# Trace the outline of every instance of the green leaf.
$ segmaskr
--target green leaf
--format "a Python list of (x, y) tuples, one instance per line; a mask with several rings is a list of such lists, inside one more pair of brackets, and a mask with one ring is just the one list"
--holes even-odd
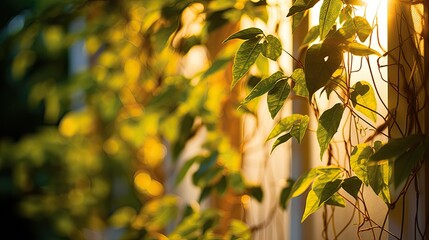
[(315, 25), (317, 26), (313, 26), (308, 32), (304, 38), (303, 43), (302, 41), (301, 47), (307, 46), (308, 45), (316, 40), (319, 36), (319, 25)]
[(279, 58), (282, 53), (282, 46), (280, 40), (276, 37), (272, 35), (268, 35), (266, 38), (266, 41), (263, 42), (262, 49), (262, 54), (266, 57), (270, 59), (275, 61)]
[(320, 118), (317, 130), (317, 137), (320, 148), (320, 158), (322, 159), (324, 153), (328, 147), (331, 140), (334, 135), (337, 131), (343, 115), (344, 109), (343, 105), (340, 103), (338, 103), (329, 109), (324, 112), (323, 113)]
[(338, 179), (337, 179), (333, 181), (327, 182), (323, 188), (322, 192), (321, 192), (319, 205), (323, 204), (324, 203), (331, 198), (333, 194), (334, 194), (340, 189), (342, 184), (342, 180)]
[(291, 16), (299, 12), (301, 12), (311, 8), (318, 2), (320, 1), (318, 0), (296, 0), (293, 4), (289, 11), (287, 15), (287, 17)]
[(345, 50), (355, 55), (360, 56), (366, 56), (374, 54), (375, 55), (380, 56), (382, 55), (375, 50), (368, 47), (367, 46), (360, 43), (354, 42), (349, 42), (351, 43), (347, 43), (344, 47), (344, 51)]
[(234, 191), (235, 192), (239, 194), (243, 193), (245, 190), (245, 185), (242, 176), (240, 172), (233, 172), (229, 174), (228, 175), (228, 184)]
[(263, 31), (261, 29), (253, 27), (250, 28), (244, 29), (231, 35), (226, 39), (222, 42), (224, 43), (230, 40), (235, 39), (240, 39), (247, 40), (257, 38), (259, 37), (260, 40), (260, 35), (263, 35)]
[(362, 42), (366, 41), (366, 40), (372, 32), (372, 28), (371, 26), (366, 19), (366, 18), (359, 16), (357, 16), (353, 18), (354, 25), (356, 26), (356, 31), (360, 41)]
[(175, 185), (177, 186), (183, 179), (186, 175), (188, 171), (194, 163), (196, 159), (194, 158), (191, 159), (185, 162), (178, 174), (176, 178)]
[(362, 181), (356, 176), (355, 176), (348, 178), (344, 179), (344, 180), (341, 186), (343, 189), (356, 199), (362, 184)]
[(288, 134), (285, 134), (281, 136), (277, 139), (276, 140), (273, 145), (271, 150), (271, 154), (273, 152), (275, 148), (281, 144), (287, 142), (291, 137), (292, 139), (292, 137), (291, 133), (286, 133)]
[(259, 186), (251, 186), (246, 188), (246, 193), (250, 196), (255, 199), (259, 202), (262, 202), (263, 198), (263, 192), (261, 187)]
[(224, 176), (222, 176), (218, 183), (216, 183), (215, 187), (217, 192), (221, 195), (224, 195), (225, 191), (226, 193), (227, 185), (227, 178), (224, 174)]
[(293, 15), (292, 18), (292, 33), (294, 32), (308, 13), (308, 10), (304, 10), (306, 11), (299, 12)]
[(268, 108), (270, 112), (272, 118), (274, 119), (277, 114), (282, 107), (290, 92), (290, 87), (287, 81), (288, 80), (279, 80), (274, 86), (268, 93), (267, 100)]
[(368, 172), (368, 178), (369, 184), (375, 193), (378, 195), (388, 204), (390, 203), (390, 191), (389, 186), (391, 175), (392, 170), (391, 166), (388, 161), (380, 161), (376, 162), (368, 162), (367, 166)]
[(326, 85), (328, 81), (341, 64), (343, 55), (338, 47), (330, 45), (314, 44), (307, 50), (304, 70), (305, 74), (306, 85), (308, 89), (309, 93), (309, 99), (311, 102), (311, 97), (317, 90)]
[(319, 32), (321, 40), (324, 40), (331, 29), (335, 24), (338, 17), (341, 11), (343, 5), (342, 0), (324, 0), (321, 7), (320, 11), (319, 20)]
[(360, 180), (367, 185), (369, 185), (368, 176), (367, 163), (369, 159), (373, 153), (373, 149), (371, 147), (364, 143), (357, 145), (353, 150), (350, 159), (350, 164), (353, 171)]
[(252, 236), (252, 232), (249, 227), (248, 225), (241, 221), (236, 219), (232, 219), (230, 224), (229, 226), (228, 233), (230, 233), (232, 235), (230, 239), (250, 240)]
[(411, 175), (412, 171), (418, 164), (423, 158), (426, 150), (425, 145), (421, 142), (420, 142), (417, 147), (409, 149), (406, 153), (403, 154), (394, 161), (393, 174), (394, 185), (396, 189), (405, 179)]
[(368, 82), (364, 81), (359, 81), (352, 86), (352, 90), (350, 94), (350, 98), (353, 104), (353, 107), (358, 111), (370, 119), (374, 122), (376, 122), (377, 118), (376, 112), (377, 110), (377, 103), (374, 91), (372, 87)]
[(213, 63), (207, 71), (202, 74), (201, 79), (204, 79), (220, 70), (224, 67), (230, 62), (232, 58), (228, 57), (224, 58), (217, 59), (216, 61), (213, 62)]
[[(323, 203), (327, 201), (338, 190), (341, 184), (341, 180), (331, 182), (331, 184), (321, 179), (320, 175), (319, 177), (315, 179), (313, 183), (312, 188), (309, 192), (306, 199), (306, 203), (304, 213), (302, 217), (301, 223), (305, 221), (306, 218), (315, 212), (321, 207)], [(325, 194), (322, 192), (326, 191)], [(326, 188), (327, 184), (329, 186)]]
[(270, 76), (258, 82), (256, 86), (252, 89), (248, 96), (239, 104), (243, 105), (249, 102), (255, 98), (260, 96), (266, 93), (272, 89), (275, 86), (276, 82), (284, 78), (284, 76), (282, 72), (278, 71), (276, 72)]
[(298, 68), (296, 69), (295, 69), (291, 76), (292, 79), (295, 83), (293, 89), (298, 96), (307, 97), (307, 99), (309, 95), (306, 83), (304, 70), (302, 68)]
[(242, 43), (236, 54), (234, 59), (233, 70), (233, 81), (231, 87), (232, 89), (236, 85), (239, 80), (245, 75), (253, 64), (254, 64), (262, 49), (262, 45), (259, 43), (261, 38), (253, 38)]
[(312, 168), (300, 176), (297, 180), (293, 185), (290, 193), (291, 197), (296, 197), (300, 195), (305, 192), (314, 180), (319, 174), (319, 173), (317, 170), (317, 168)]
[(211, 186), (207, 186), (205, 187), (201, 190), (200, 195), (198, 201), (199, 202), (201, 202), (209, 196), (211, 192), (213, 187)]
[(300, 144), (306, 132), (309, 122), (310, 119), (309, 116), (305, 115), (300, 119), (302, 120), (295, 122), (290, 132), (290, 133), (298, 142)]
[(284, 132), (287, 132), (291, 130), (294, 125), (294, 123), (298, 121), (302, 121), (302, 119), (307, 117), (309, 116), (298, 114), (292, 114), (292, 115), (285, 118), (279, 121), (275, 126), (269, 135), (267, 139), (267, 141), (275, 137)]
[(343, 197), (341, 195), (337, 193), (336, 193), (332, 195), (331, 198), (328, 199), (325, 203), (325, 204), (335, 206), (341, 207), (345, 207), (345, 201)]
[(404, 138), (394, 139), (390, 139), (388, 143), (384, 145), (377, 151), (371, 156), (370, 160), (372, 161), (376, 161), (389, 159), (396, 158), (403, 154), (415, 146), (419, 143), (425, 140), (425, 139), (424, 135), (420, 134), (413, 134), (415, 135), (410, 135)]
[(295, 182), (291, 179), (288, 179), (287, 182), (287, 186), (283, 188), (280, 195), (279, 204), (283, 210), (287, 208), (288, 201), (291, 197), (291, 193), (292, 187), (294, 183)]

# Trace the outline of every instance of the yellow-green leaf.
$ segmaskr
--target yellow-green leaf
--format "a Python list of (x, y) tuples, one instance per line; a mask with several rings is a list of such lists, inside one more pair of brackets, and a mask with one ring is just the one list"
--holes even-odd
[(298, 68), (296, 69), (295, 69), (291, 76), (292, 79), (295, 83), (293, 89), (298, 96), (307, 97), (307, 99), (309, 95), (306, 83), (304, 71), (302, 68)]
[(248, 71), (253, 64), (254, 64), (262, 49), (262, 45), (259, 42), (261, 38), (257, 37), (246, 41), (242, 43), (236, 54), (234, 59), (233, 72), (233, 80), (231, 86), (232, 89), (237, 83)]
[(314, 180), (319, 174), (319, 173), (317, 170), (317, 168), (312, 168), (300, 176), (294, 184), (293, 185), (290, 194), (291, 197), (296, 197), (300, 195), (305, 192)]
[(258, 82), (256, 86), (252, 89), (248, 96), (241, 102), (241, 106), (247, 103), (255, 98), (260, 96), (266, 93), (272, 89), (275, 85), (277, 81), (284, 78), (284, 76), (282, 72), (278, 71), (276, 72), (270, 76)]
[(293, 4), (289, 11), (287, 15), (287, 17), (291, 16), (299, 12), (301, 12), (311, 8), (318, 2), (320, 1), (318, 0), (296, 0)]
[(290, 92), (290, 87), (287, 81), (288, 80), (279, 80), (274, 86), (268, 93), (267, 100), (268, 108), (271, 116), (274, 120), (274, 118), (282, 107)]
[(275, 137), (284, 132), (287, 132), (291, 130), (294, 125), (295, 122), (300, 121), (304, 118), (308, 117), (309, 116), (298, 114), (292, 114), (292, 115), (285, 118), (279, 121), (268, 136), (267, 141)]
[(319, 30), (320, 40), (324, 40), (331, 29), (335, 24), (338, 17), (341, 11), (342, 7), (343, 4), (341, 0), (324, 0), (321, 7), (320, 11), (319, 20)]
[(354, 42), (352, 42), (345, 45), (344, 50), (345, 50), (355, 55), (360, 56), (364, 56), (373, 55), (381, 56), (381, 54), (376, 51), (377, 50), (372, 49), (365, 45), (360, 43)]
[(246, 40), (256, 38), (259, 36), (259, 39), (261, 36), (259, 35), (263, 35), (263, 31), (261, 29), (253, 27), (245, 29), (244, 29), (231, 35), (226, 39), (222, 42), (224, 43), (230, 40), (235, 39), (241, 39)]
[(373, 151), (371, 147), (364, 143), (362, 143), (354, 147), (350, 159), (350, 164), (353, 171), (356, 175), (365, 185), (369, 185), (368, 176), (367, 163), (369, 159), (373, 153)]
[(325, 111), (320, 117), (318, 126), (317, 131), (317, 137), (320, 148), (320, 158), (322, 159), (324, 153), (328, 147), (331, 140), (334, 135), (337, 131), (343, 115), (344, 109), (343, 105), (340, 103), (338, 103), (331, 108)]
[(280, 40), (276, 37), (272, 35), (268, 35), (266, 38), (266, 41), (263, 42), (262, 50), (262, 54), (266, 57), (270, 59), (275, 61), (276, 60), (279, 58), (282, 52), (282, 46)]
[(302, 41), (301, 47), (307, 46), (308, 45), (316, 40), (319, 36), (319, 25), (315, 25), (317, 26), (313, 26), (308, 32), (304, 38), (303, 43)]
[(352, 91), (350, 94), (350, 98), (353, 104), (354, 109), (355, 109), (370, 119), (374, 122), (376, 122), (377, 118), (376, 112), (377, 110), (377, 103), (375, 95), (375, 93), (372, 87), (368, 82), (364, 81), (359, 81), (352, 86)]

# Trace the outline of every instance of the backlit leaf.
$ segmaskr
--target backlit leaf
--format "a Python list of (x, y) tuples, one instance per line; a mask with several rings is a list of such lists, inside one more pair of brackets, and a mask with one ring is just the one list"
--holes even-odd
[(220, 70), (226, 66), (231, 60), (232, 59), (228, 57), (226, 58), (222, 58), (215, 60), (208, 70), (202, 74), (201, 79), (204, 79)]
[(367, 185), (369, 185), (368, 176), (367, 163), (369, 159), (373, 153), (373, 151), (371, 147), (364, 143), (357, 145), (353, 150), (350, 159), (350, 164), (353, 171), (360, 180)]
[(393, 174), (394, 186), (397, 188), (411, 173), (413, 168), (415, 168), (417, 164), (421, 161), (425, 153), (425, 146), (422, 141), (417, 147), (409, 149), (406, 153), (403, 154), (395, 160), (394, 161)]
[(374, 91), (372, 87), (368, 82), (364, 81), (359, 81), (352, 86), (352, 91), (350, 94), (350, 98), (353, 104), (354, 109), (355, 109), (370, 119), (374, 122), (376, 122), (377, 118), (376, 112), (377, 110), (377, 103)]
[(228, 175), (228, 185), (237, 193), (243, 193), (245, 190), (245, 185), (241, 174), (239, 173), (241, 172), (233, 172)]
[(344, 50), (345, 50), (355, 55), (359, 56), (363, 56), (374, 55), (380, 56), (382, 55), (375, 50), (370, 48), (363, 44), (355, 42), (352, 42), (345, 45)]
[(325, 203), (325, 204), (339, 207), (345, 207), (345, 201), (344, 199), (340, 194), (336, 193), (332, 195), (331, 198), (328, 199)]
[(311, 97), (317, 90), (326, 85), (326, 84), (331, 77), (333, 73), (337, 70), (341, 63), (342, 59), (342, 54), (340, 50), (337, 46), (327, 46), (320, 44), (314, 44), (307, 50), (305, 64), (305, 70), (304, 68), (306, 85), (308, 89), (309, 93), (309, 99), (311, 102)]
[(268, 93), (267, 100), (268, 108), (270, 112), (272, 118), (274, 119), (274, 118), (282, 107), (290, 92), (290, 87), (287, 81), (288, 80), (279, 80), (274, 86)]
[(262, 45), (259, 42), (261, 38), (253, 38), (242, 43), (236, 54), (234, 59), (233, 72), (233, 80), (231, 86), (232, 89), (237, 83), (248, 71), (253, 64), (254, 64), (262, 49)]
[(320, 200), (319, 205), (323, 204), (325, 202), (331, 198), (333, 194), (334, 194), (340, 189), (342, 184), (342, 180), (338, 179), (326, 183), (320, 195)]
[(266, 93), (272, 89), (275, 85), (277, 81), (284, 78), (284, 76), (282, 72), (278, 71), (266, 78), (259, 81), (257, 85), (253, 88), (249, 94), (241, 103), (242, 106), (255, 98), (260, 96)]
[(298, 114), (292, 114), (292, 115), (285, 118), (279, 121), (275, 126), (269, 135), (267, 139), (267, 141), (275, 137), (284, 132), (289, 132), (292, 128), (293, 127), (295, 122), (300, 121), (304, 118), (306, 118), (309, 116)]
[(240, 39), (247, 40), (251, 39), (256, 38), (260, 35), (263, 35), (263, 31), (261, 29), (253, 27), (245, 29), (244, 29), (231, 35), (226, 39), (222, 42), (224, 43), (230, 40), (235, 39)]
[(386, 160), (384, 161), (372, 162), (368, 162), (367, 166), (368, 172), (368, 178), (369, 184), (375, 193), (381, 197), (385, 202), (389, 204), (390, 202), (390, 193), (389, 186), (392, 170), (390, 162)]
[(307, 99), (309, 95), (306, 83), (304, 71), (302, 68), (298, 68), (296, 69), (295, 69), (291, 76), (292, 79), (295, 83), (293, 89), (298, 96), (307, 97)]
[(292, 16), (292, 32), (294, 32), (300, 24), (307, 14), (309, 12), (306, 10), (307, 11), (302, 11), (297, 13)]
[(317, 195), (321, 193), (316, 193), (313, 189), (309, 191), (309, 192), (306, 199), (306, 203), (304, 213), (301, 220), (301, 223), (305, 221), (305, 219), (320, 208), (321, 208), (319, 195)]
[(306, 132), (309, 122), (310, 119), (309, 116), (305, 115), (300, 119), (302, 120), (295, 122), (290, 132), (290, 133), (298, 142), (300, 144)]
[(300, 176), (297, 180), (293, 185), (290, 193), (291, 197), (296, 197), (300, 195), (305, 192), (314, 180), (319, 174), (317, 170), (317, 168), (312, 168)]
[(344, 109), (343, 105), (340, 103), (338, 103), (331, 108), (325, 111), (320, 117), (318, 126), (317, 131), (317, 137), (320, 148), (320, 158), (322, 159), (324, 153), (328, 147), (331, 140), (334, 135), (337, 131), (343, 115)]
[(311, 8), (318, 2), (320, 1), (318, 0), (296, 0), (293, 4), (289, 11), (287, 15), (287, 17), (291, 16), (299, 12), (301, 12)]
[(319, 32), (321, 40), (324, 40), (331, 29), (335, 24), (338, 17), (341, 11), (342, 7), (343, 4), (341, 0), (324, 0), (321, 7), (320, 11), (319, 20)]
[(270, 59), (275, 61), (276, 60), (279, 58), (282, 52), (282, 46), (280, 40), (276, 37), (272, 35), (268, 35), (267, 37), (266, 35), (266, 41), (263, 42), (262, 49), (262, 54), (266, 57)]
[(366, 6), (366, 3), (362, 0), (346, 0), (344, 1), (347, 5), (348, 4), (359, 6)]
[(372, 27), (371, 26), (366, 19), (366, 18), (359, 16), (357, 16), (353, 18), (353, 21), (356, 27), (358, 36), (360, 41), (363, 42), (368, 38), (372, 31)]

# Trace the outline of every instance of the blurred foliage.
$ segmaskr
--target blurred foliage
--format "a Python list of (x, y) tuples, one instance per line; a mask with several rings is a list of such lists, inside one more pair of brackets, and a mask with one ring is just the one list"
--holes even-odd
[[(183, 175), (194, 164), (192, 182), (201, 189), (200, 202), (213, 192), (223, 195), (227, 190), (240, 195), (251, 189), (250, 195), (260, 200), (262, 195), (257, 187), (248, 188), (243, 177), (239, 173), (241, 158), (224, 131), (220, 122), (228, 96), (229, 85), (213, 76), (230, 64), (234, 51), (226, 50), (196, 61), (189, 68), (186, 61), (193, 49), (203, 48), (207, 54), (207, 43), (215, 32), (226, 25), (238, 23), (243, 14), (265, 20), (267, 15), (264, 1), (220, 0), (205, 1), (189, 0), (135, 1), (47, 0), (2, 2), (0, 42), (0, 92), (0, 177), (1, 205), (10, 207), (1, 210), (3, 229), (10, 230), (20, 226), (20, 231), (10, 233), (17, 239), (94, 239), (103, 235), (109, 239), (250, 239), (250, 229), (239, 220), (232, 221), (226, 233), (216, 231), (222, 211), (214, 209), (200, 209), (196, 202), (190, 207), (174, 194), (174, 189), (167, 184), (171, 176), (165, 169), (164, 161), (169, 161), (177, 168), (182, 168), (178, 161), (187, 142), (201, 129), (206, 129), (207, 136), (201, 153), (184, 166)], [(195, 71), (185, 75), (185, 68)]]

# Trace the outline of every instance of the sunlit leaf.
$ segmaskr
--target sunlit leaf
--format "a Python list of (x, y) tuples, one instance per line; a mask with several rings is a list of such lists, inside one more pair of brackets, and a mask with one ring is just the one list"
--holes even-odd
[(351, 154), (350, 160), (350, 164), (353, 171), (360, 180), (367, 185), (369, 185), (368, 176), (367, 163), (369, 159), (373, 153), (373, 151), (371, 147), (364, 143), (357, 145), (353, 150)]
[(314, 180), (319, 174), (319, 173), (317, 170), (317, 168), (312, 168), (300, 176), (297, 180), (293, 185), (290, 193), (291, 197), (296, 197), (300, 195), (305, 192)]
[(295, 69), (291, 76), (292, 79), (295, 83), (293, 89), (298, 96), (307, 97), (307, 99), (309, 95), (306, 83), (304, 70), (302, 68), (298, 68), (296, 69)]
[(354, 109), (355, 109), (363, 114), (374, 122), (376, 122), (377, 118), (376, 112), (377, 110), (377, 103), (374, 91), (372, 87), (368, 82), (364, 81), (359, 81), (352, 86), (352, 91), (350, 94), (350, 98), (353, 104)]
[(272, 89), (275, 85), (277, 81), (284, 78), (284, 76), (282, 72), (278, 71), (266, 78), (259, 81), (257, 85), (253, 88), (249, 94), (241, 103), (242, 106), (255, 98), (260, 96), (266, 93)]
[(320, 196), (320, 200), (319, 205), (323, 204), (325, 202), (330, 199), (333, 195), (334, 194), (340, 189), (342, 184), (342, 180), (338, 179), (326, 183), (321, 192)]
[(322, 159), (324, 153), (328, 147), (332, 138), (337, 131), (343, 115), (344, 109), (343, 105), (340, 103), (338, 103), (329, 109), (324, 112), (323, 113), (320, 118), (317, 130), (317, 137), (320, 148), (320, 158)]
[(366, 19), (366, 18), (359, 16), (357, 16), (353, 18), (353, 21), (356, 27), (358, 36), (360, 41), (363, 42), (368, 38), (372, 31), (372, 27), (371, 26)]
[(274, 119), (274, 118), (282, 107), (290, 92), (290, 87), (287, 81), (288, 80), (279, 80), (274, 86), (268, 93), (267, 100), (268, 108), (272, 118)]
[(308, 89), (309, 93), (309, 100), (311, 100), (312, 95), (319, 89), (325, 85), (331, 77), (333, 73), (337, 70), (341, 63), (342, 59), (342, 54), (340, 50), (337, 46), (327, 46), (320, 44), (314, 44), (308, 49), (306, 54), (305, 69), (304, 68), (306, 85)]
[(283, 210), (287, 208), (288, 201), (291, 197), (290, 192), (291, 194), (292, 187), (294, 183), (295, 182), (291, 179), (288, 179), (287, 182), (287, 186), (282, 189), (279, 200), (279, 204)]
[[(235, 39), (240, 39), (247, 40), (256, 38), (260, 35), (263, 35), (263, 31), (261, 29), (253, 27), (245, 29), (244, 29), (231, 35), (226, 39), (222, 42), (224, 43), (230, 40)], [(260, 37), (259, 38), (260, 40)]]
[(275, 61), (276, 60), (279, 58), (282, 52), (282, 46), (280, 40), (276, 37), (272, 35), (268, 35), (267, 37), (266, 35), (266, 41), (263, 42), (262, 49), (262, 54), (266, 57), (270, 59)]
[(306, 46), (315, 41), (319, 36), (319, 25), (316, 25), (311, 28), (306, 35), (301, 45), (301, 47)]
[(296, 0), (293, 4), (289, 11), (287, 15), (287, 17), (291, 16), (299, 12), (301, 12), (311, 8), (318, 2), (320, 1), (318, 0)]
[(344, 180), (341, 186), (343, 189), (356, 199), (362, 184), (362, 181), (356, 176), (355, 176), (348, 178), (344, 179)]
[(294, 125), (295, 122), (300, 121), (304, 118), (308, 117), (309, 116), (298, 114), (292, 114), (292, 115), (285, 118), (279, 121), (275, 126), (269, 135), (267, 139), (267, 141), (275, 137), (284, 132), (287, 132), (291, 130)]
[(325, 203), (325, 204), (339, 207), (345, 207), (345, 201), (344, 199), (340, 194), (336, 193), (332, 195), (331, 198), (328, 199)]
[(233, 80), (231, 86), (232, 89), (237, 83), (239, 81), (255, 62), (257, 58), (262, 50), (262, 45), (259, 43), (261, 38), (253, 38), (242, 43), (236, 54), (234, 59), (233, 72)]
[(389, 185), (392, 171), (392, 167), (388, 160), (383, 161), (373, 162), (368, 162), (367, 166), (368, 172), (368, 178), (369, 184), (375, 193), (378, 195), (388, 204), (390, 203), (390, 192)]
[(295, 122), (290, 132), (290, 133), (298, 142), (300, 144), (305, 134), (310, 120), (309, 116), (305, 115), (300, 119), (300, 121)]
[(252, 236), (252, 233), (248, 225), (241, 221), (236, 219), (232, 219), (230, 224), (229, 227), (228, 232), (233, 236), (229, 239), (231, 239), (250, 240)]
[(319, 33), (321, 40), (324, 40), (331, 29), (335, 24), (338, 17), (341, 11), (342, 7), (343, 4), (341, 0), (324, 0), (321, 7), (320, 11), (319, 20)]
[(368, 47), (367, 46), (360, 43), (354, 42), (350, 42), (352, 43), (349, 43), (344, 46), (344, 50), (345, 50), (355, 55), (359, 56), (363, 56), (374, 55), (380, 56), (382, 55), (375, 50)]
[(301, 220), (301, 223), (305, 221), (305, 219), (320, 208), (321, 208), (319, 195), (317, 195), (321, 193), (319, 192), (316, 193), (314, 189), (310, 190), (306, 198), (306, 203), (304, 213)]

